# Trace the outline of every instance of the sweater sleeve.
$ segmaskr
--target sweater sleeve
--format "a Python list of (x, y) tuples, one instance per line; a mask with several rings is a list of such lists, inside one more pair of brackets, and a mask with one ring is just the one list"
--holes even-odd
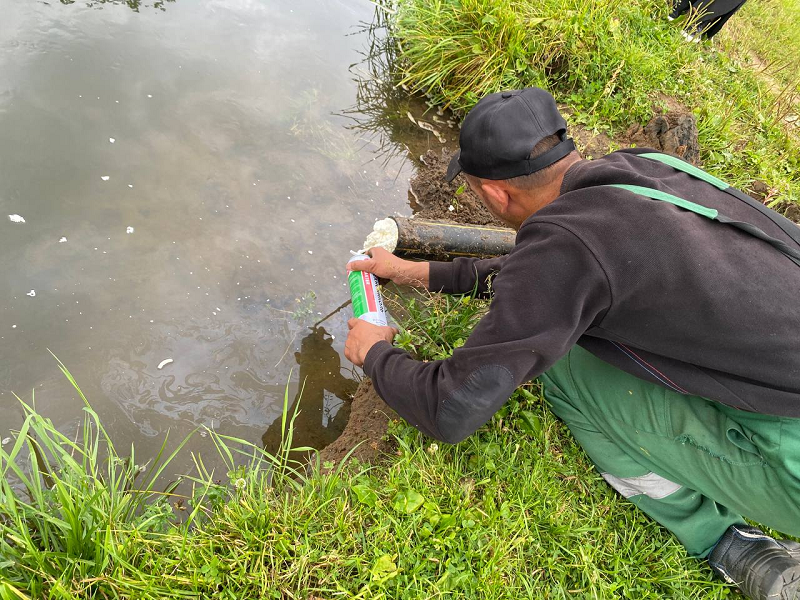
[(464, 258), (457, 258), (450, 262), (440, 262), (434, 261), (430, 263), (429, 290), (435, 292), (442, 292), (450, 294), (457, 294), (468, 293), (476, 289), (478, 295), (483, 296), (488, 294), (490, 277), (501, 269), (508, 256), (507, 255), (488, 259)]
[(444, 361), (420, 362), (386, 342), (375, 344), (367, 354), (364, 368), (383, 400), (410, 423), (431, 437), (450, 443), (461, 441), (487, 422), (520, 384), (541, 374), (562, 357), (588, 328), (599, 323), (611, 303), (610, 287), (604, 271), (590, 250), (572, 233), (558, 225), (539, 222), (524, 227), (514, 249), (493, 281), (494, 293), (489, 312), (482, 319), (465, 344)]

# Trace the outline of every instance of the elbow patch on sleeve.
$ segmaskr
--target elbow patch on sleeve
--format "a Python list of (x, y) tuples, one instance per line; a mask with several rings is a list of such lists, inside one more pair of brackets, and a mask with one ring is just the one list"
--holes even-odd
[(501, 365), (486, 365), (476, 370), (455, 390), (443, 401), (437, 416), (437, 425), (443, 440), (449, 443), (456, 443), (466, 438), (489, 420), (510, 396), (516, 387), (514, 379), (510, 371)]

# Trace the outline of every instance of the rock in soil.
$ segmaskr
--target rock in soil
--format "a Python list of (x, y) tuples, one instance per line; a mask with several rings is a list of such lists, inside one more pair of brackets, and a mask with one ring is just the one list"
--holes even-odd
[(698, 130), (694, 116), (684, 112), (670, 112), (654, 116), (646, 125), (633, 125), (626, 134), (628, 142), (636, 145), (655, 149), (662, 152), (676, 155), (693, 164), (699, 164)]
[(320, 456), (322, 462), (329, 461), (335, 463), (340, 462), (352, 448), (357, 447), (351, 455), (363, 462), (373, 462), (393, 449), (392, 441), (384, 439), (389, 421), (398, 416), (383, 401), (378, 395), (369, 379), (364, 379), (359, 386), (352, 401), (350, 417), (346, 426), (340, 437), (321, 451)]
[(758, 180), (754, 180), (750, 186), (749, 195), (756, 200), (763, 203), (766, 199), (770, 191), (769, 186), (765, 182)]

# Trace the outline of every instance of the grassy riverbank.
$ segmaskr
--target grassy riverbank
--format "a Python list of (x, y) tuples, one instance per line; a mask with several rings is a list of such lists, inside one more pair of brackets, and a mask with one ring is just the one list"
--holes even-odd
[[(149, 465), (143, 472), (127, 449), (116, 449), (89, 407), (82, 437), (76, 441), (60, 435), (45, 418), (31, 411), (13, 449), (0, 451), (0, 599), (25, 598), (427, 598), (436, 597), (501, 599), (579, 597), (696, 598), (723, 597), (727, 592), (699, 562), (688, 559), (674, 539), (610, 490), (542, 402), (535, 384), (519, 390), (503, 410), (477, 434), (455, 447), (433, 443), (405, 424), (395, 423), (389, 433), (397, 439), (397, 453), (379, 466), (350, 464), (346, 470), (300, 476), (284, 455), (273, 459), (251, 444), (210, 433), (207, 453), (220, 452), (228, 467), (228, 473), (203, 473), (167, 496), (153, 486), (160, 466)], [(400, 343), (424, 358), (444, 357), (461, 344), (486, 307), (482, 300), (442, 298), (414, 303)], [(45, 475), (32, 478), (29, 455)], [(22, 485), (8, 485), (11, 472), (24, 479)]]
[(797, 16), (797, 6), (788, 0), (771, 0), (747, 4), (714, 43), (688, 44), (680, 35), (682, 21), (667, 22), (667, 2), (660, 0), (491, 0), (384, 0), (385, 19), (398, 44), (398, 75), (405, 86), (428, 95), (436, 105), (446, 105), (463, 114), (486, 93), (532, 85), (545, 86), (574, 113), (570, 122), (619, 138), (630, 125), (647, 122), (657, 105), (693, 112), (699, 122), (701, 157), (707, 169), (731, 183), (747, 189), (757, 179), (774, 189), (770, 200), (796, 204), (800, 199), (800, 147), (795, 124), (787, 122), (798, 110), (798, 78), (794, 66), (800, 47), (792, 15)]

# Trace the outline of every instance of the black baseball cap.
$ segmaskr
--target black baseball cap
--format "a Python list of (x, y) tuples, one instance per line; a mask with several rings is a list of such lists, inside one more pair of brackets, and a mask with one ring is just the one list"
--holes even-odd
[[(532, 87), (490, 94), (481, 99), (467, 115), (462, 124), (459, 139), (460, 149), (451, 160), (444, 180), (451, 181), (462, 171), (474, 176), (492, 180), (502, 180), (533, 173), (553, 164), (576, 149), (572, 140), (566, 137), (567, 127), (552, 96), (541, 88)], [(531, 150), (544, 138), (556, 134), (562, 139), (559, 144), (537, 157), (530, 158)]]

